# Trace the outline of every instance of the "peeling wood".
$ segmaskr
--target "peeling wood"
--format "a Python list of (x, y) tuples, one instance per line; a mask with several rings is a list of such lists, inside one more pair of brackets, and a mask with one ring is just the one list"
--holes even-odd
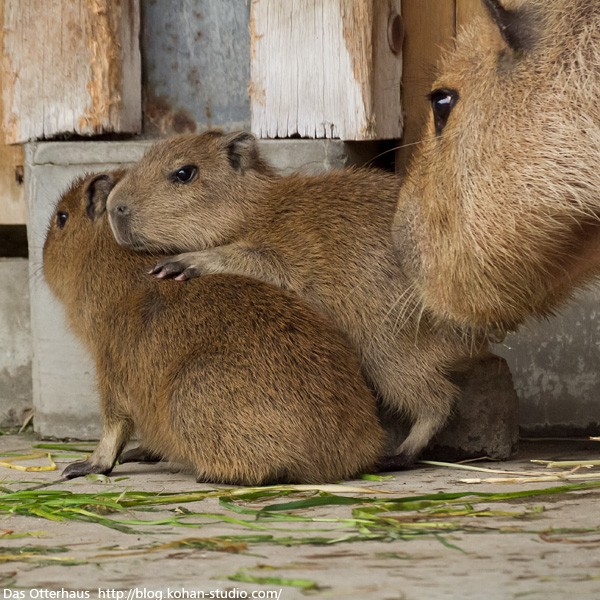
[(141, 66), (139, 47), (139, 0), (44, 0), (42, 9), (42, 0), (4, 0), (3, 39), (4, 58), (2, 67), (5, 86), (3, 95), (4, 127), (8, 143), (20, 143), (34, 139), (46, 139), (67, 134), (90, 136), (105, 133), (136, 133), (141, 131)]
[(395, 139), (402, 134), (402, 114), (400, 102), (401, 54), (394, 52), (388, 41), (388, 23), (391, 16), (400, 13), (400, 0), (290, 0), (283, 2), (276, 0), (253, 0), (251, 7), (251, 82), (249, 88), (252, 113), (252, 131), (260, 137), (269, 138), (296, 136), (314, 138), (338, 138), (350, 140)]

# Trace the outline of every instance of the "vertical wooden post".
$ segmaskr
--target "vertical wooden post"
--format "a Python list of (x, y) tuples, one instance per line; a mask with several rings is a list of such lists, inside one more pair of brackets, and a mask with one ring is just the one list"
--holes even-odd
[(400, 173), (404, 172), (415, 145), (421, 138), (421, 133), (426, 119), (429, 113), (429, 106), (426, 96), (435, 77), (435, 68), (443, 48), (449, 46), (455, 33), (455, 0), (402, 0), (402, 13), (406, 32), (403, 51), (404, 65), (402, 83), (402, 102), (405, 118), (402, 146), (397, 153), (397, 169)]
[(3, 81), (4, 129), (8, 143), (21, 143), (29, 140), (48, 138), (62, 134), (92, 135), (110, 132), (135, 133), (141, 130), (141, 74), (139, 44), (139, 0), (8, 0), (4, 0), (2, 77)]
[(400, 0), (258, 0), (253, 0), (251, 8), (251, 83), (250, 90), (253, 132), (263, 138), (299, 136), (313, 138), (339, 138), (349, 140), (365, 140), (399, 138), (402, 131), (402, 116), (399, 91), (402, 65), (400, 48), (401, 44)]
[(458, 34), (459, 30), (466, 25), (468, 25), (472, 20), (478, 16), (482, 16), (486, 13), (481, 0), (456, 0), (456, 33)]
[[(22, 146), (7, 146), (4, 131), (0, 125), (0, 224), (5, 225), (22, 224), (26, 223), (26, 205), (24, 196), (23, 173), (24, 158)], [(3, 20), (4, 2), (0, 0), (0, 24)], [(3, 93), (3, 77), (0, 77), (0, 98)], [(1, 54), (3, 32), (0, 28), (0, 58)], [(2, 106), (0, 102), (0, 124), (2, 121)]]

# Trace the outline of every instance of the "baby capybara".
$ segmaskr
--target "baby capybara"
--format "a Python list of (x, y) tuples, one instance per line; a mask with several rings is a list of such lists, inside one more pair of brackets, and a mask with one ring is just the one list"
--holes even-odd
[(92, 354), (95, 361), (104, 425), (101, 441), (88, 460), (69, 465), (63, 474), (69, 478), (92, 473), (110, 473), (126, 442), (136, 430), (142, 441), (142, 455), (157, 456), (188, 466), (200, 481), (254, 485), (276, 482), (326, 482), (350, 477), (374, 467), (383, 450), (383, 433), (376, 415), (375, 399), (362, 378), (359, 363), (343, 336), (292, 294), (240, 276), (216, 275), (198, 279), (185, 286), (162, 283), (144, 273), (155, 259), (121, 248), (113, 238), (104, 207), (108, 191), (124, 173), (115, 171), (76, 180), (57, 204), (44, 247), (44, 276), (57, 298), (63, 303), (70, 325)]

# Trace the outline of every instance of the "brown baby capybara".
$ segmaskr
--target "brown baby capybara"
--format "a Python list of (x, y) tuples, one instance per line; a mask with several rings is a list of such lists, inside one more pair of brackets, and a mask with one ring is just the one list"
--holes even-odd
[(402, 186), (393, 230), (399, 260), (410, 274), (423, 305), (442, 319), (451, 319), (464, 326), (510, 330), (530, 316), (550, 315), (570, 294), (600, 274), (600, 48), (600, 2), (596, 0), (484, 0), (488, 15), (458, 35), (455, 49), (445, 56), (430, 96), (432, 110), (423, 140)]
[(165, 285), (145, 273), (155, 260), (118, 246), (109, 227), (104, 204), (109, 190), (122, 173), (105, 173), (77, 180), (58, 202), (44, 246), (44, 275), (54, 294), (64, 305), (71, 327), (87, 346), (95, 361), (104, 425), (101, 441), (87, 461), (72, 463), (63, 473), (68, 479), (89, 473), (109, 473), (134, 430), (142, 439), (142, 455), (161, 457), (189, 467), (200, 481), (253, 485), (276, 482), (326, 482), (351, 477), (374, 467), (383, 452), (384, 436), (376, 414), (375, 399), (361, 375), (358, 360), (341, 334), (292, 294), (240, 276), (216, 275), (198, 279), (185, 286), (172, 283)]
[(176, 137), (156, 143), (112, 191), (108, 201), (111, 225), (119, 244), (138, 250), (165, 252), (196, 251), (159, 262), (156, 273), (185, 279), (208, 273), (232, 273), (254, 277), (297, 293), (334, 322), (350, 338), (360, 356), (364, 371), (388, 408), (407, 415), (413, 426), (398, 450), (394, 465), (410, 464), (447, 420), (457, 392), (447, 375), (453, 365), (483, 343), (455, 328), (433, 323), (418, 301), (411, 282), (394, 257), (390, 232), (398, 193), (398, 178), (382, 171), (363, 169), (334, 171), (314, 176), (295, 174), (284, 177), (276, 176), (261, 157), (255, 137), (243, 132), (227, 134), (209, 130), (201, 135)]

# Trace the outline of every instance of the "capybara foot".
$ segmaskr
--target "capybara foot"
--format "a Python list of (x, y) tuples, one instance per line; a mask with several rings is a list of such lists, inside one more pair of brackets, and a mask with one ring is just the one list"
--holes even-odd
[(164, 259), (158, 263), (149, 273), (159, 279), (176, 279), (180, 281), (186, 280), (198, 277), (204, 274), (204, 270), (200, 264), (196, 260), (198, 253), (185, 253)]
[(380, 459), (377, 465), (378, 472), (384, 472), (406, 470), (412, 469), (414, 467), (415, 461), (414, 457), (410, 457), (404, 454), (398, 454), (396, 455), (386, 456)]
[(225, 264), (227, 256), (227, 250), (223, 248), (209, 248), (204, 250), (195, 252), (189, 252), (169, 257), (159, 262), (149, 273), (160, 279), (164, 279), (173, 278), (179, 281), (183, 281), (204, 275), (222, 272), (225, 270)]
[(71, 479), (91, 474), (108, 474), (112, 471), (113, 467), (112, 465), (106, 466), (107, 465), (96, 464), (86, 460), (87, 461), (79, 461), (69, 464), (62, 473), (62, 478)]

